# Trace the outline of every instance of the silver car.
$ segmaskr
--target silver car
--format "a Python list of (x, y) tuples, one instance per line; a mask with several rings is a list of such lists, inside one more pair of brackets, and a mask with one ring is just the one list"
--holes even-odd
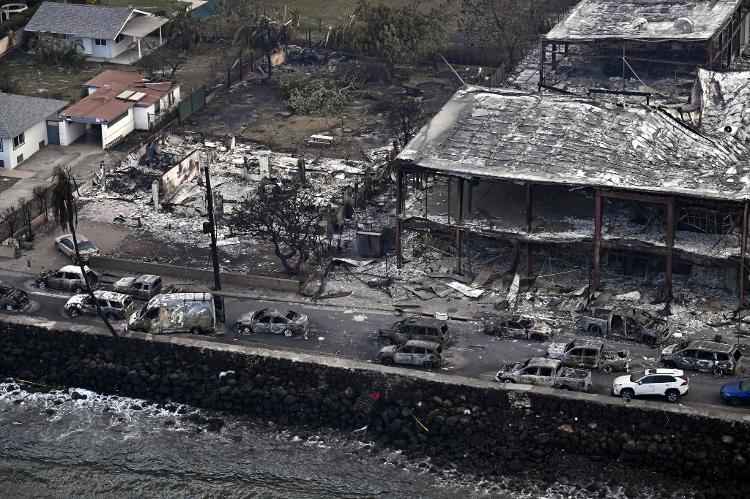
[(437, 367), (441, 365), (442, 361), (442, 348), (439, 343), (424, 341), (414, 340), (410, 340), (402, 345), (394, 345), (385, 347), (380, 350), (378, 354), (378, 362), (388, 365), (396, 364), (405, 365), (410, 365), (428, 368)]
[[(78, 251), (83, 261), (86, 262), (93, 256), (99, 255), (99, 249), (86, 237), (80, 234), (75, 237), (78, 244)], [(77, 259), (75, 253), (75, 248), (73, 242), (72, 234), (65, 234), (55, 238), (55, 247), (64, 254), (71, 258), (74, 263), (77, 263)]]
[(248, 313), (241, 316), (237, 321), (237, 328), (240, 333), (245, 334), (256, 333), (279, 334), (283, 334), (288, 337), (297, 334), (306, 334), (308, 330), (308, 319), (306, 315), (291, 311), (283, 312), (274, 308), (266, 308), (253, 313)]

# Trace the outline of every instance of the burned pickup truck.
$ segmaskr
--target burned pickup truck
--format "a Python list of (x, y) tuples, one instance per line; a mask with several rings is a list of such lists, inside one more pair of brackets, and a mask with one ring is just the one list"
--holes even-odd
[(565, 366), (593, 369), (597, 369), (604, 373), (610, 373), (616, 371), (629, 371), (631, 362), (630, 352), (626, 350), (618, 351), (605, 349), (605, 344), (602, 340), (579, 339), (565, 343), (559, 342), (549, 344), (547, 352), (547, 358), (561, 360)]
[(553, 328), (549, 325), (543, 322), (533, 318), (517, 314), (492, 314), (486, 313), (479, 316), (485, 334), (506, 338), (526, 339), (534, 341), (545, 341), (551, 338), (554, 332)]
[(577, 391), (589, 391), (592, 385), (592, 377), (590, 371), (579, 369), (565, 368), (561, 360), (536, 357), (521, 363), (506, 363), (501, 366), (495, 377), (497, 382), (528, 384)]
[(655, 346), (661, 344), (671, 336), (671, 331), (667, 321), (659, 317), (637, 308), (628, 307), (615, 309), (595, 308), (590, 315), (586, 314), (581, 314), (581, 330), (599, 336), (611, 336)]
[(22, 290), (12, 287), (0, 284), (0, 309), (8, 311), (21, 311), (27, 309), (31, 303), (28, 294)]

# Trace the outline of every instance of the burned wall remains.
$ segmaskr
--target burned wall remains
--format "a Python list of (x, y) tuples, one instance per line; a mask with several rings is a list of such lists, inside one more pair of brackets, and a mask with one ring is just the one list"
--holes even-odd
[(75, 331), (62, 324), (35, 325), (31, 319), (7, 319), (0, 319), (0, 374), (45, 384), (83, 387), (103, 393), (179, 402), (289, 424), (351, 431), (367, 426), (365, 438), (392, 448), (403, 449), (409, 456), (430, 456), (436, 466), (455, 464), (462, 470), (487, 475), (537, 470), (550, 476), (569, 471), (549, 467), (550, 459), (572, 454), (590, 460), (656, 470), (707, 486), (711, 497), (750, 495), (750, 482), (744, 479), (750, 470), (750, 424), (739, 416), (638, 401), (627, 404), (621, 400), (585, 394), (567, 394), (544, 388), (507, 387), (484, 381), (430, 373), (412, 372), (339, 359), (174, 337), (153, 337), (138, 333), (116, 340), (96, 330)]

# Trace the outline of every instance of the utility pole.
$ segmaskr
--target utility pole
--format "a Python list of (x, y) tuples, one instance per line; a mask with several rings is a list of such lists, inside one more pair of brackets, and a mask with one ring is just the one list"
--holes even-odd
[(214, 290), (216, 291), (221, 290), (220, 275), (220, 271), (218, 258), (217, 243), (215, 220), (214, 216), (213, 197), (210, 181), (209, 162), (209, 154), (204, 151), (204, 168), (207, 203), (207, 208), (209, 220), (209, 229), (211, 237), (211, 246), (210, 244), (213, 267), (214, 281)]

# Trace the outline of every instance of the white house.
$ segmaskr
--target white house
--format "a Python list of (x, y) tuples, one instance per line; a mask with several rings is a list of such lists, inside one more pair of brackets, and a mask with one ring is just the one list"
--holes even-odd
[(12, 169), (30, 157), (40, 149), (50, 143), (58, 143), (57, 128), (53, 125), (48, 128), (48, 119), (52, 124), (57, 124), (57, 112), (68, 103), (65, 101), (25, 96), (0, 92), (0, 168)]
[(49, 2), (44, 2), (39, 8), (24, 29), (29, 32), (54, 36), (68, 44), (76, 44), (78, 50), (96, 60), (127, 64), (131, 63), (141, 58), (145, 49), (162, 44), (161, 27), (168, 22), (168, 19), (131, 8)]
[(106, 149), (116, 144), (134, 130), (151, 130), (176, 108), (180, 99), (180, 83), (169, 81), (150, 81), (144, 75), (114, 70), (106, 70), (84, 84), (90, 94), (60, 113), (60, 144), (65, 145), (71, 144), (87, 132), (101, 138), (102, 147)]

